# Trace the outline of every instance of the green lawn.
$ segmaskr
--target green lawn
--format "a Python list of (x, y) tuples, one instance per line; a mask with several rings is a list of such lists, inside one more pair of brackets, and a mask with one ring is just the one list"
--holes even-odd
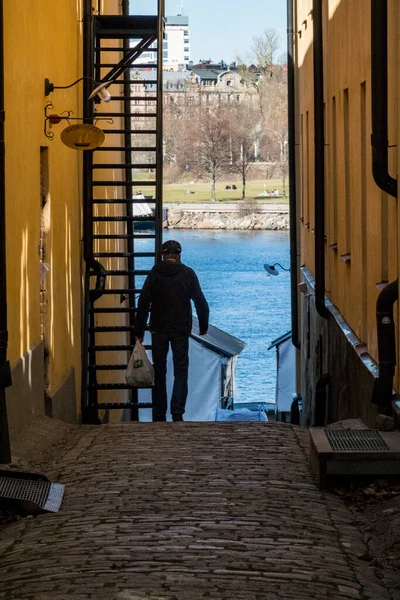
[[(164, 185), (164, 196), (163, 200), (165, 204), (178, 203), (199, 203), (211, 201), (211, 187), (210, 183), (186, 183), (184, 184), (170, 184)], [(217, 202), (236, 202), (241, 200), (241, 183), (233, 179), (217, 183), (216, 190)], [(246, 198), (251, 200), (264, 191), (264, 184), (269, 192), (273, 188), (278, 190), (282, 193), (282, 180), (272, 180), (268, 181), (262, 180), (251, 180), (246, 185)], [(260, 198), (259, 201), (263, 203), (277, 203), (288, 204), (288, 198)], [(237, 190), (224, 190), (226, 185), (232, 186), (233, 183), (237, 186)], [(186, 190), (191, 190), (195, 194), (186, 194)], [(286, 186), (286, 192), (288, 195), (288, 189)]]

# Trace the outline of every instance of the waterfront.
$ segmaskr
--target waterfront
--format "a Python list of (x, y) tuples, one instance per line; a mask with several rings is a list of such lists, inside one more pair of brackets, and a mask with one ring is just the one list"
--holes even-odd
[(267, 351), (270, 342), (290, 329), (290, 282), (289, 273), (283, 272), (277, 277), (268, 277), (263, 267), (264, 263), (280, 263), (285, 267), (289, 267), (289, 235), (287, 231), (217, 231), (176, 230), (164, 232), (164, 239), (177, 239), (183, 247), (182, 261), (196, 271), (206, 297), (210, 305), (210, 322), (234, 336), (246, 342), (247, 346), (237, 360), (237, 401), (275, 401), (276, 364), (275, 350)]

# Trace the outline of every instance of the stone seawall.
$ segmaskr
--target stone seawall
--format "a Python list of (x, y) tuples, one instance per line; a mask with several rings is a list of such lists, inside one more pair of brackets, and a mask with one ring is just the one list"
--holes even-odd
[(169, 209), (167, 218), (166, 227), (170, 229), (193, 229), (216, 230), (285, 230), (289, 229), (289, 215), (287, 211), (283, 212), (265, 212), (246, 214), (239, 212), (224, 212), (191, 210), (177, 209)]

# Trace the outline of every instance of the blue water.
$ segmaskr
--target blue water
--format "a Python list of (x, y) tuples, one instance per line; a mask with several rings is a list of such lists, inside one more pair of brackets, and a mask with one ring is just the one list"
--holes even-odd
[(182, 244), (182, 261), (196, 271), (202, 288), (210, 307), (210, 323), (245, 342), (247, 346), (237, 359), (237, 392), (236, 401), (275, 401), (276, 365), (276, 350), (267, 350), (271, 341), (290, 330), (290, 273), (282, 272), (276, 277), (267, 275), (263, 267), (264, 263), (281, 263), (284, 267), (289, 268), (289, 232), (263, 231), (181, 231), (175, 230), (164, 232), (164, 239), (176, 239)]

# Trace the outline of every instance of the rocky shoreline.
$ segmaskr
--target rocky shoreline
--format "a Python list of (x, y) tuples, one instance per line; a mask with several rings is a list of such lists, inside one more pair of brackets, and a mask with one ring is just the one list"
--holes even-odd
[(168, 229), (189, 229), (212, 230), (289, 230), (289, 212), (259, 213), (242, 214), (239, 212), (228, 212), (205, 211), (203, 212), (179, 209), (168, 210), (167, 220), (165, 224)]

